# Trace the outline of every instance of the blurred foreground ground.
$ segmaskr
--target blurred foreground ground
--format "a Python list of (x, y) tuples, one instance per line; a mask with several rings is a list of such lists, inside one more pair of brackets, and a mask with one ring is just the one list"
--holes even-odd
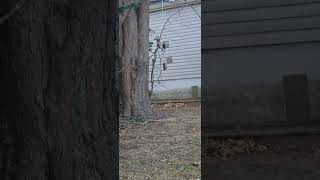
[(320, 136), (316, 135), (307, 135), (305, 136), (292, 136), (270, 137), (249, 138), (235, 139), (222, 139), (224, 140), (210, 139), (206, 140), (203, 144), (208, 143), (206, 153), (203, 153), (204, 159), (202, 166), (207, 169), (203, 172), (207, 172), (205, 179), (226, 180), (288, 180), (315, 180), (320, 179)]

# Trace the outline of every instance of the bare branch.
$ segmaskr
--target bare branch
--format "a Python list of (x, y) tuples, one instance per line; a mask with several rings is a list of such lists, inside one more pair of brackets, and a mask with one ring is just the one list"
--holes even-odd
[[(152, 58), (152, 66), (150, 78), (151, 88), (150, 93), (150, 97), (153, 93), (153, 91), (155, 86), (154, 71), (156, 60), (158, 59), (160, 60), (159, 75), (157, 79), (158, 83), (157, 85), (159, 85), (161, 76), (162, 74), (161, 66), (162, 56), (163, 56), (165, 51), (164, 50), (160, 55), (159, 48), (158, 46), (152, 53), (152, 54), (149, 58), (149, 62)], [(180, 17), (180, 11), (184, 9), (186, 7), (191, 7), (196, 14), (200, 19), (201, 21), (201, 17), (194, 7), (186, 0), (183, 1), (187, 4), (177, 9), (177, 11), (171, 14), (166, 20), (162, 27), (160, 34), (155, 40), (157, 40), (157, 42), (161, 42), (163, 33), (164, 33), (167, 23), (169, 22), (171, 18), (175, 16), (177, 14), (179, 14)], [(160, 48), (161, 50), (163, 49), (161, 48)]]
[(188, 7), (189, 5), (201, 20), (201, 17), (194, 7), (186, 0), (183, 1), (186, 2), (188, 5)]
[(11, 10), (2, 16), (0, 18), (0, 24), (1, 24), (7, 20), (11, 17), (18, 11), (21, 9), (26, 2), (28, 0), (20, 0)]

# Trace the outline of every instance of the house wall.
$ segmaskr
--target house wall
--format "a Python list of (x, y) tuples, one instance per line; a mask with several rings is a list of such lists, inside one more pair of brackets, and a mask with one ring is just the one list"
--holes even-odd
[[(173, 57), (173, 63), (168, 65), (167, 70), (163, 70), (159, 60), (157, 60), (154, 72), (155, 79), (157, 80), (157, 85), (154, 90), (154, 98), (161, 99), (178, 99), (191, 98), (191, 86), (201, 86), (201, 20), (191, 7), (185, 5), (185, 3), (178, 2), (177, 4), (172, 4), (166, 3), (163, 7), (163, 11), (161, 3), (150, 7), (150, 27), (154, 32), (154, 36), (151, 36), (150, 41), (152, 41), (155, 36), (160, 35), (166, 20), (171, 16), (163, 31), (162, 40), (165, 41), (169, 41), (169, 47), (164, 54), (164, 58), (162, 60), (163, 63), (166, 57), (171, 56)], [(201, 14), (201, 8), (200, 1), (191, 1), (192, 5), (198, 13)], [(151, 71), (151, 63), (150, 65), (150, 73)]]
[[(226, 127), (237, 127), (253, 125), (320, 122), (320, 35), (320, 0), (218, 0), (214, 1), (202, 0), (202, 90), (203, 104), (202, 108), (203, 126), (213, 128)], [(296, 75), (298, 74), (306, 75), (309, 82), (305, 83), (300, 79), (291, 81), (289, 94), (286, 89), (285, 79), (286, 75)], [(294, 120), (290, 119), (294, 113), (299, 115)], [(307, 90), (303, 91), (305, 85)]]

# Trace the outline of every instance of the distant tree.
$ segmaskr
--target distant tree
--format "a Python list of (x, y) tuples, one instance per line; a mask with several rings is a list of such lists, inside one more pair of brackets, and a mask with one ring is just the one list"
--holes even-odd
[(125, 117), (142, 118), (150, 117), (151, 111), (150, 100), (148, 87), (149, 55), (149, 0), (120, 0), (119, 34), (120, 66), (119, 64), (120, 78), (119, 78), (121, 112)]

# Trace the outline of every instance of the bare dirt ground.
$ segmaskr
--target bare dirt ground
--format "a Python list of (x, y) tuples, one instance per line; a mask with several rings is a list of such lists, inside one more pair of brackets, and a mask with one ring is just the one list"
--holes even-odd
[(120, 130), (120, 179), (146, 180), (148, 179), (157, 180), (188, 180), (200, 178), (201, 140), (200, 104), (182, 104), (172, 104), (158, 105), (153, 108), (159, 118), (142, 123), (133, 123)]

